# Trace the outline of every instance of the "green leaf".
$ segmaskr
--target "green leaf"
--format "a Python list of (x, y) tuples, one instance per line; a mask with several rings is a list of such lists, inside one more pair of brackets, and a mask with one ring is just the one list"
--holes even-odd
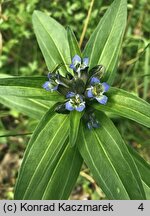
[(4, 85), (11, 86), (16, 86), (14, 85), (28, 87), (42, 88), (43, 83), (46, 81), (48, 81), (48, 78), (46, 76), (40, 77), (34, 76), (36, 77), (30, 76), (25, 76), (27, 77), (19, 76), (15, 76), (11, 77), (8, 77), (0, 78), (0, 86), (6, 86)]
[(93, 106), (95, 109), (105, 111), (111, 112), (114, 114), (128, 118), (137, 122), (145, 126), (150, 127), (150, 104), (138, 97), (132, 94), (120, 89), (116, 88), (112, 88), (107, 92), (108, 100), (108, 101), (106, 105), (102, 105), (98, 103), (95, 103)]
[(128, 146), (128, 148), (133, 158), (140, 173), (142, 180), (144, 189), (146, 194), (146, 198), (149, 199), (150, 199), (150, 164), (147, 163), (134, 149), (130, 146)]
[(79, 55), (81, 58), (82, 55), (80, 49), (78, 45), (78, 43), (74, 34), (70, 27), (67, 27), (67, 34), (70, 50), (71, 60), (76, 54)]
[(81, 168), (83, 160), (80, 155), (79, 151), (78, 151), (77, 147), (71, 149), (69, 144), (64, 151), (58, 162), (56, 167), (54, 171), (53, 170), (53, 174), (50, 179), (42, 199), (46, 199), (61, 200), (68, 199), (69, 196), (75, 184)]
[(10, 96), (0, 96), (0, 103), (4, 104), (5, 106), (10, 108), (11, 110), (12, 108), (14, 109), (24, 114), (25, 114), (30, 117), (36, 119), (41, 119), (41, 118), (52, 105), (54, 105), (54, 102), (49, 102), (49, 105), (44, 104), (44, 101), (40, 101), (38, 100), (18, 97)]
[(52, 175), (58, 160), (61, 156), (63, 152), (67, 145), (68, 128), (67, 126), (68, 118), (64, 115), (55, 114), (52, 109), (46, 113), (46, 114), (42, 119), (35, 131), (30, 141), (26, 150), (18, 179), (15, 194), (15, 199), (41, 199), (44, 193), (48, 183), (51, 175)]
[(150, 200), (150, 187), (148, 187), (145, 183), (144, 181), (143, 183), (144, 190), (145, 192), (147, 201), (148, 200)]
[(69, 141), (71, 146), (73, 147), (75, 145), (78, 134), (79, 127), (80, 123), (80, 119), (82, 115), (82, 113), (80, 112), (75, 111), (71, 111), (70, 114), (70, 122), (69, 137)]
[(13, 96), (31, 98), (36, 98), (46, 100), (57, 101), (63, 101), (63, 97), (57, 92), (52, 92), (54, 93), (49, 92), (42, 88), (42, 86), (47, 79), (46, 77), (14, 77), (12, 78), (1, 78), (0, 81), (0, 96)]
[(115, 66), (117, 65), (117, 61), (122, 40), (124, 31), (126, 26), (127, 12), (127, 1), (125, 0), (114, 0), (114, 1), (100, 21), (97, 27), (91, 36), (87, 44), (83, 53), (84, 56), (88, 56), (90, 61), (89, 64), (90, 68), (91, 68), (99, 64), (102, 64), (106, 69), (105, 80), (106, 78), (107, 82), (111, 84), (113, 82), (115, 73)]
[(137, 166), (140, 173), (142, 179), (149, 188), (150, 188), (150, 164), (149, 164), (135, 151), (132, 147), (128, 146), (128, 148)]
[(100, 128), (90, 131), (86, 128), (82, 126), (79, 131), (78, 147), (80, 152), (86, 163), (92, 172), (95, 179), (102, 189), (106, 195), (108, 199), (145, 199), (144, 189), (143, 189), (141, 180), (138, 171), (132, 158), (126, 146), (119, 133), (111, 121), (107, 116), (100, 112), (97, 113), (97, 118), (101, 124)]
[(33, 25), (35, 34), (39, 45), (46, 62), (48, 69), (52, 72), (56, 66), (60, 64), (64, 64), (64, 66), (60, 68), (60, 72), (65, 75), (66, 73), (69, 69), (67, 65), (65, 65), (71, 63), (69, 46), (68, 44), (66, 31), (63, 26), (62, 26), (52, 18), (45, 14), (39, 11), (34, 11), (33, 16)]
[[(74, 149), (76, 148), (69, 149), (68, 138), (68, 132), (69, 128), (68, 125), (69, 118), (65, 115), (57, 114), (53, 112), (54, 108), (48, 111), (41, 121), (33, 134), (29, 143), (26, 150), (20, 171), (15, 190), (15, 199), (54, 199), (52, 198), (60, 199), (60, 198), (64, 199), (68, 198), (70, 192), (74, 184), (79, 173), (80, 168), (82, 163), (79, 153)], [(65, 184), (57, 192), (57, 188), (60, 181), (68, 183), (67, 187)], [(75, 160), (79, 160), (76, 165), (75, 164), (73, 169), (72, 167)], [(59, 178), (55, 177), (60, 173)], [(51, 183), (55, 188), (55, 189), (51, 187)], [(61, 170), (63, 166), (63, 171)]]

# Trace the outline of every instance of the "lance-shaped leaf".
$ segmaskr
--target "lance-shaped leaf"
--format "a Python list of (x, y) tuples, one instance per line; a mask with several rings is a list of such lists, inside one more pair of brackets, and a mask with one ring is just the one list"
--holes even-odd
[(67, 33), (68, 41), (70, 50), (71, 60), (76, 54), (79, 55), (81, 58), (81, 52), (79, 47), (78, 44), (77, 40), (73, 32), (70, 27), (67, 27)]
[(81, 127), (78, 141), (78, 147), (80, 152), (86, 163), (92, 172), (95, 179), (106, 195), (108, 199), (145, 199), (145, 195), (141, 180), (138, 171), (134, 162), (126, 146), (119, 133), (111, 121), (107, 116), (100, 112), (97, 113), (97, 118), (101, 124), (100, 128), (90, 131), (83, 126)]
[(127, 12), (127, 1), (125, 0), (114, 0), (114, 1), (100, 21), (97, 27), (91, 36), (91, 37), (88, 42), (83, 53), (84, 56), (89, 56), (90, 61), (89, 64), (90, 68), (94, 67), (96, 65), (101, 64), (105, 66), (106, 70), (105, 78), (109, 84), (111, 84), (114, 78), (115, 72), (115, 66), (117, 65), (117, 61), (122, 40), (124, 31), (126, 26)]
[(149, 187), (149, 193), (150, 191), (150, 164), (149, 164), (135, 151), (132, 147), (128, 146), (128, 148), (134, 160), (139, 171), (144, 184), (145, 184), (145, 188), (147, 188), (148, 189)]
[(69, 46), (68, 44), (66, 31), (62, 25), (61, 25), (52, 18), (45, 14), (39, 11), (34, 11), (33, 16), (33, 25), (35, 34), (39, 45), (46, 62), (47, 66), (50, 71), (53, 71), (56, 66), (60, 64), (64, 64), (64, 66), (60, 68), (60, 72), (65, 75), (67, 70), (68, 70), (68, 66), (65, 64), (69, 64), (71, 60), (70, 57), (70, 53)]
[(106, 105), (103, 105), (96, 103), (92, 106), (96, 109), (102, 111), (100, 110), (111, 112), (117, 115), (125, 117), (135, 121), (145, 126), (150, 127), (150, 104), (138, 97), (132, 94), (120, 89), (116, 88), (112, 88), (107, 92), (108, 100), (108, 101)]
[(25, 153), (22, 165), (20, 171), (15, 191), (15, 199), (67, 199), (74, 185), (79, 174), (80, 169), (82, 164), (82, 160), (80, 154), (76, 148), (70, 148), (68, 141), (68, 116), (54, 113), (52, 108), (46, 114), (41, 121), (35, 131), (29, 143)]
[[(4, 104), (5, 106), (11, 108), (9, 109), (14, 109), (30, 117), (38, 120), (41, 119), (41, 118), (48, 109), (53, 106), (55, 102), (52, 102), (44, 100), (32, 99), (18, 97), (10, 96), (0, 96), (0, 103)], [(0, 76), (4, 78), (9, 77), (8, 75), (2, 75)]]
[(71, 148), (70, 145), (67, 145), (66, 148), (62, 154), (62, 155), (60, 158), (54, 171), (53, 170), (53, 175), (51, 176), (44, 193), (42, 199), (50, 199), (57, 200), (68, 199), (69, 196), (75, 184), (81, 168), (83, 161), (82, 157), (81, 157), (77, 147)]
[(82, 115), (82, 113), (80, 112), (75, 111), (71, 111), (70, 114), (70, 121), (69, 136), (69, 142), (72, 147), (75, 145), (78, 134), (79, 127), (80, 123), (80, 119)]
[(133, 158), (140, 173), (142, 179), (143, 185), (145, 191), (146, 197), (149, 201), (150, 197), (150, 164), (149, 164), (135, 151), (132, 147), (128, 146), (128, 148)]
[[(54, 113), (53, 109), (50, 109), (42, 119), (32, 136), (30, 141), (27, 147), (24, 157), (16, 187), (15, 198), (18, 199), (29, 199), (30, 196), (35, 199), (40, 199), (42, 196), (43, 190), (46, 186), (46, 180), (48, 183), (50, 172), (48, 175), (48, 170), (51, 169), (51, 175), (54, 168), (56, 162), (61, 155), (63, 151), (67, 144), (66, 140), (68, 135), (68, 126), (64, 127), (65, 123), (67, 123), (67, 117)], [(37, 197), (32, 190), (35, 186), (41, 190), (39, 194), (40, 197)], [(45, 182), (45, 186), (43, 189), (43, 180)], [(56, 143), (56, 146), (52, 145)]]
[[(52, 198), (60, 199), (60, 198), (64, 199), (68, 198), (69, 194), (74, 184), (79, 173), (82, 162), (79, 154), (73, 147), (71, 151), (68, 146), (70, 146), (68, 143), (68, 123), (69, 119), (68, 116), (54, 113), (53, 108), (48, 111), (41, 121), (33, 134), (29, 143), (26, 150), (20, 171), (15, 191), (15, 199), (54, 199)], [(68, 189), (65, 184), (61, 187), (57, 193), (52, 192), (54, 189), (51, 188), (51, 184), (57, 188), (58, 184), (60, 181), (68, 183)], [(59, 178), (55, 178), (56, 174), (58, 177), (58, 173), (62, 173)], [(73, 164), (76, 160), (80, 160), (75, 164), (73, 170)], [(63, 171), (61, 170), (63, 166)]]
[(49, 106), (48, 104), (44, 104), (45, 101), (41, 101), (33, 99), (24, 98), (11, 96), (0, 96), (0, 103), (4, 104), (7, 108), (8, 107), (12, 109), (12, 108), (32, 118), (40, 120), (44, 113), (46, 113), (50, 107), (54, 105), (54, 102), (49, 102)]
[(146, 199), (149, 200), (150, 200), (150, 187), (147, 186), (143, 180), (143, 185), (146, 196)]
[(14, 77), (12, 78), (1, 78), (0, 81), (0, 96), (13, 96), (31, 98), (36, 98), (46, 100), (57, 101), (63, 101), (63, 97), (57, 92), (52, 92), (54, 93), (49, 92), (42, 88), (42, 86), (47, 79), (46, 77)]

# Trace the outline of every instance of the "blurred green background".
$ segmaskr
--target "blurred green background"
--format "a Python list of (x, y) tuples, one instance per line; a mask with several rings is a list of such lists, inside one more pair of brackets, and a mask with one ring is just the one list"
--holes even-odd
[[(33, 30), (31, 17), (34, 10), (40, 10), (53, 17), (65, 27), (69, 25), (73, 30), (79, 42), (91, 1), (89, 0), (71, 0), (67, 1), (63, 0), (1, 0), (0, 3), (0, 56), (0, 76), (6, 74), (10, 75), (29, 76), (42, 75), (47, 74), (47, 69), (43, 58), (37, 43)], [(150, 39), (150, 0), (128, 0), (128, 19), (121, 54), (114, 86), (120, 87), (150, 102), (150, 49), (149, 45)], [(28, 133), (32, 133), (37, 121), (22, 114), (15, 109), (15, 106), (7, 108), (7, 102), (0, 104), (0, 192), (0, 199), (13, 199), (13, 188), (16, 180), (18, 168), (19, 168), (26, 145), (30, 137)], [(125, 119), (114, 117), (114, 122), (127, 144), (132, 145), (146, 160), (150, 162), (150, 133), (148, 129), (133, 122)], [(90, 172), (84, 164), (80, 176), (70, 198), (73, 199), (105, 199), (105, 196), (95, 183)], [(82, 50), (86, 43), (103, 15), (112, 1), (95, 0), (87, 31), (82, 46)]]

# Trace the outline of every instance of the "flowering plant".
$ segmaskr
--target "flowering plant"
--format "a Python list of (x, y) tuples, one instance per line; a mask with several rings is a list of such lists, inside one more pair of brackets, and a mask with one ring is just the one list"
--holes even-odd
[[(65, 102), (64, 102), (56, 107), (55, 111), (59, 113), (70, 113), (66, 111), (71, 111), (75, 110), (81, 113), (84, 109), (88, 113), (90, 109), (90, 111), (89, 115), (83, 115), (83, 117), (87, 122), (88, 129), (97, 128), (99, 127), (99, 122), (95, 118), (94, 113), (94, 109), (91, 109), (90, 105), (92, 100), (95, 99), (101, 104), (106, 104), (108, 99), (106, 95), (103, 94), (108, 91), (109, 87), (109, 86), (106, 82), (101, 83), (100, 80), (104, 72), (104, 69), (102, 65), (98, 65), (94, 67), (90, 70), (88, 72), (88, 58), (84, 58), (82, 62), (81, 58), (77, 55), (75, 55), (72, 60), (72, 64), (70, 64), (70, 68), (75, 72), (73, 76), (68, 74), (66, 74), (66, 78), (60, 75), (58, 70), (53, 73), (49, 73), (48, 76), (49, 81), (47, 81), (43, 84), (43, 88), (50, 92), (57, 91), (63, 94), (66, 98)], [(75, 142), (77, 140), (74, 140), (74, 144)]]
[(115, 76), (119, 53), (122, 39), (126, 24), (127, 3), (126, 0), (114, 0), (88, 41), (85, 48), (81, 54), (79, 47), (74, 34), (70, 28), (65, 29), (53, 19), (41, 12), (35, 11), (33, 15), (33, 24), (36, 37), (46, 62), (49, 71), (48, 76), (40, 77), (22, 77), (0, 78), (0, 94), (3, 96), (14, 97), (18, 97), (21, 102), (25, 101), (28, 106), (27, 110), (29, 114), (40, 120), (28, 144), (23, 160), (19, 174), (15, 190), (15, 199), (67, 199), (70, 194), (79, 174), (82, 165), (84, 160), (87, 165), (90, 169), (94, 178), (105, 194), (108, 199), (146, 199), (150, 190), (150, 183), (148, 177), (150, 173), (149, 165), (130, 147), (126, 145), (118, 131), (109, 117), (109, 113), (128, 118), (150, 128), (150, 106), (147, 102), (132, 94), (118, 88), (112, 87)]

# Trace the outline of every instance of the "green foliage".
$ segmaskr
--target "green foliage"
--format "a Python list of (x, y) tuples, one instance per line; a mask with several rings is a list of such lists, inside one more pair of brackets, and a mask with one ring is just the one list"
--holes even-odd
[[(54, 113), (53, 108), (47, 112), (36, 129), (28, 145), (22, 166), (22, 170), (18, 179), (16, 190), (16, 194), (15, 199), (66, 199), (69, 195), (75, 182), (79, 172), (82, 164), (82, 160), (76, 148), (71, 149), (68, 145), (67, 134), (68, 136), (68, 117)], [(59, 185), (59, 192), (55, 193), (58, 189), (55, 185)], [(42, 142), (42, 148), (40, 147)], [(60, 179), (60, 173), (62, 174)], [(52, 136), (52, 139), (49, 137)]]
[(78, 43), (74, 34), (70, 27), (67, 27), (67, 34), (69, 46), (70, 50), (70, 52), (71, 60), (77, 53), (77, 55), (82, 56), (80, 49), (78, 45)]
[[(39, 62), (41, 55), (37, 53), (38, 46), (36, 46), (35, 39), (33, 35), (32, 27), (31, 22), (31, 15), (37, 4), (39, 0), (27, 1), (22, 1), (16, 0), (18, 1), (3, 1), (1, 5), (2, 9), (2, 16), (0, 17), (0, 21), (3, 40), (3, 54), (0, 61), (0, 65), (1, 71), (10, 74), (16, 75), (21, 74), (28, 75), (36, 72), (39, 67)], [(11, 66), (11, 71), (9, 70)]]
[(42, 13), (38, 11), (35, 11), (33, 15), (33, 24), (35, 33), (37, 37), (38, 42), (46, 62), (49, 71), (52, 71), (56, 66), (57, 65), (62, 64), (65, 66), (60, 68), (60, 70), (64, 75), (67, 69), (68, 71), (68, 67), (66, 67), (67, 63), (70, 62), (70, 56), (69, 47), (66, 36), (66, 32), (64, 28), (61, 25), (51, 18)]
[(52, 101), (62, 100), (61, 96), (56, 92), (50, 94), (43, 89), (41, 89), (42, 85), (42, 83), (47, 79), (44, 77), (17, 77), (13, 78), (4, 78), (0, 79), (0, 95), (3, 96), (3, 95), (23, 97), (34, 98), (45, 99), (47, 100), (48, 98)]
[(143, 189), (141, 183), (140, 177), (135, 165), (128, 151), (126, 146), (117, 130), (112, 123), (102, 112), (97, 113), (97, 118), (100, 120), (101, 126), (99, 130), (94, 130), (89, 133), (89, 130), (83, 126), (81, 127), (79, 135), (78, 144), (79, 150), (85, 161), (93, 173), (94, 176), (99, 185), (102, 187), (104, 192), (109, 199), (143, 199), (145, 198)]
[(150, 197), (150, 183), (149, 178), (150, 180), (150, 174), (149, 169), (150, 171), (150, 165), (147, 163), (146, 162), (142, 157), (140, 157), (138, 153), (129, 146), (128, 147), (128, 148), (133, 158), (140, 173), (142, 179), (145, 192), (146, 196), (146, 197), (149, 201)]
[(83, 53), (84, 56), (89, 56), (90, 60), (89, 67), (91, 68), (98, 64), (100, 64), (105, 65), (107, 73), (106, 75), (105, 73), (105, 79), (108, 83), (112, 84), (113, 79), (114, 81), (115, 69), (118, 58), (118, 54), (120, 49), (122, 38), (125, 29), (126, 23), (126, 10), (127, 4), (126, 6), (126, 1), (122, 0), (118, 1), (114, 1), (110, 8), (107, 11), (104, 16), (99, 23), (97, 27), (91, 36), (90, 39), (87, 44)]
[(69, 142), (72, 147), (74, 146), (77, 140), (79, 130), (80, 120), (82, 116), (82, 114), (78, 112), (74, 111), (73, 110), (70, 114), (70, 122), (69, 137)]
[(98, 109), (99, 110), (108, 111), (110, 112), (133, 120), (148, 127), (149, 129), (150, 125), (150, 104), (138, 97), (123, 90), (115, 88), (111, 88), (107, 95), (109, 98), (109, 102), (108, 100), (107, 106), (94, 104), (94, 108)]
[(53, 102), (50, 102), (48, 105), (44, 104), (44, 101), (39, 101), (34, 99), (18, 97), (7, 96), (0, 96), (0, 101), (6, 106), (12, 108), (10, 109), (15, 109), (22, 113), (23, 113), (32, 118), (37, 119), (41, 119), (43, 115), (52, 104), (53, 106)]
[[(43, 74), (43, 71), (47, 70), (41, 54), (37, 45), (32, 26), (31, 22), (32, 16), (33, 11), (37, 9), (43, 11), (60, 22), (62, 24), (65, 26), (70, 25), (76, 34), (78, 39), (79, 39), (82, 29), (86, 15), (90, 2), (88, 1), (72, 1), (74, 0), (68, 1), (61, 0), (48, 2), (49, 1), (37, 0), (25, 0), (23, 1), (19, 0), (14, 1), (4, 1), (1, 3), (2, 11), (2, 16), (0, 16), (0, 22), (3, 39), (3, 51), (2, 55), (0, 59), (0, 73), (4, 73), (16, 75), (20, 75)], [(95, 4), (95, 8), (93, 12), (91, 17), (90, 28), (88, 29), (86, 39), (88, 39), (93, 29), (99, 21), (94, 21), (99, 13), (100, 15), (100, 7), (103, 1), (97, 1)], [(66, 60), (69, 62), (69, 59)]]

